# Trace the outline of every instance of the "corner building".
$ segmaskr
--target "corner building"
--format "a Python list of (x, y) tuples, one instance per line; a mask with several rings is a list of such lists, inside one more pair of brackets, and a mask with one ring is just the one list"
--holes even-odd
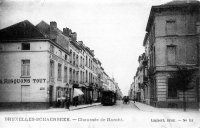
[(199, 34), (200, 10), (200, 1), (173, 1), (162, 5), (152, 7), (151, 10), (146, 29), (147, 33), (143, 44), (148, 52), (148, 69), (153, 73), (153, 79), (150, 85), (150, 92), (150, 104), (154, 106), (161, 107), (182, 107), (183, 97), (183, 93), (172, 86), (171, 79), (172, 79), (170, 74), (177, 71), (176, 66), (185, 66), (189, 68), (194, 68), (198, 70), (195, 75), (192, 83), (195, 87), (191, 90), (188, 90), (186, 93), (187, 107), (194, 108), (199, 108), (199, 89), (200, 91), (199, 82)]
[(55, 105), (58, 98), (65, 96), (66, 85), (68, 82), (68, 58), (69, 54), (67, 50), (63, 48), (60, 44), (56, 43), (48, 38), (42, 33), (32, 24), (26, 20), (6, 28), (0, 30), (0, 73), (0, 108), (7, 108), (5, 107), (14, 108), (47, 108), (51, 106)]

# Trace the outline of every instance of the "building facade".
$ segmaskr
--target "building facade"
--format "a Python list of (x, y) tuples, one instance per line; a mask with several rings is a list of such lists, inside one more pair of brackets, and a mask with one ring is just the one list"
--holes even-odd
[(0, 89), (1, 93), (0, 100), (2, 106), (7, 106), (16, 107), (20, 106), (29, 107), (36, 107), (40, 106), (45, 108), (51, 106), (55, 103), (58, 98), (65, 96), (64, 90), (66, 90), (67, 76), (64, 71), (65, 68), (68, 67), (68, 60), (66, 60), (66, 56), (70, 56), (69, 55), (68, 51), (58, 44), (47, 38), (39, 31), (28, 21), (24, 21), (4, 29), (0, 31), (1, 35), (1, 52), (0, 57), (1, 63), (0, 67), (1, 75), (1, 85)]
[(187, 107), (194, 108), (199, 108), (199, 87), (200, 89), (199, 82), (199, 35), (200, 7), (200, 1), (173, 1), (168, 3), (157, 6), (153, 6), (150, 13), (146, 29), (147, 34), (145, 36), (143, 44), (145, 48), (145, 52), (141, 60), (146, 62), (142, 69), (147, 68), (147, 73), (143, 73), (144, 77), (146, 80), (141, 82), (144, 86), (143, 85), (144, 97), (144, 102), (153, 106), (160, 107), (183, 107), (183, 91), (178, 90), (173, 84), (173, 76), (172, 74), (177, 72), (178, 68), (176, 67), (184, 67), (188, 69), (195, 69), (195, 73), (193, 73), (193, 78), (190, 84), (193, 85), (193, 89), (187, 90), (185, 94), (187, 105)]
[[(35, 108), (64, 107), (64, 101), (66, 97), (70, 97), (71, 105), (73, 105), (74, 89), (78, 89), (84, 93), (84, 95), (79, 96), (79, 104), (83, 104), (100, 101), (101, 91), (103, 88), (103, 74), (104, 70), (102, 70), (101, 62), (95, 58), (93, 50), (84, 45), (82, 41), (77, 41), (77, 34), (68, 28), (64, 28), (62, 32), (57, 26), (57, 23), (54, 21), (49, 24), (43, 21), (35, 26), (26, 20), (0, 30), (0, 73), (0, 108), (19, 108), (17, 107), (26, 108)], [(104, 81), (109, 78), (108, 75)]]

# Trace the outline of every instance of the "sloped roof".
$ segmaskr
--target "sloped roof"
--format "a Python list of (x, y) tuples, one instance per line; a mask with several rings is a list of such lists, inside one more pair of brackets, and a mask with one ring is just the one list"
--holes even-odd
[(42, 20), (41, 22), (36, 25), (36, 28), (42, 33), (46, 36), (49, 37), (50, 33), (50, 25), (46, 23), (46, 22)]
[(27, 39), (44, 39), (45, 37), (34, 25), (27, 20), (25, 20), (23, 21), (18, 23), (5, 28), (0, 30), (0, 40), (10, 40)]
[[(62, 31), (57, 28), (56, 29), (56, 30), (58, 34), (57, 35), (57, 39), (56, 43), (60, 45), (65, 48), (69, 47), (68, 46), (68, 44), (70, 41), (69, 37), (68, 37), (64, 35), (63, 35)], [(51, 39), (50, 36), (50, 25), (44, 21), (42, 20), (41, 22), (36, 25), (36, 28), (42, 33), (44, 33), (42, 34), (46, 36), (44, 37)]]
[(192, 4), (195, 3), (193, 4), (200, 3), (198, 0), (174, 0), (170, 2), (168, 2), (162, 5), (179, 5), (188, 4)]
[(196, 0), (173, 0), (173, 1), (160, 5), (156, 6), (152, 6), (151, 9), (149, 17), (146, 28), (146, 31), (149, 32), (150, 28), (150, 27), (152, 24), (152, 22), (154, 18), (154, 13), (158, 11), (159, 13), (161, 10), (172, 9), (181, 9), (179, 10), (187, 9), (191, 11), (196, 11), (200, 10), (199, 7), (200, 9), (200, 1)]

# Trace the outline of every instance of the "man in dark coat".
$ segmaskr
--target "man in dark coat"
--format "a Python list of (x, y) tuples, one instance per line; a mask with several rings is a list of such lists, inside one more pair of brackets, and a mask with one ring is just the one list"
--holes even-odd
[(69, 109), (70, 105), (70, 98), (67, 96), (65, 100), (65, 105), (66, 109)]

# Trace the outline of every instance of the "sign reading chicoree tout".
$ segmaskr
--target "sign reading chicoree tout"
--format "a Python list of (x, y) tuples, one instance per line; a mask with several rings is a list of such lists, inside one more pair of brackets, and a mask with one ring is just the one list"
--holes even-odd
[(39, 78), (35, 79), (25, 78), (15, 79), (11, 79), (5, 78), (7, 79), (0, 79), (0, 84), (18, 84), (25, 83), (23, 84), (28, 83), (45, 83), (46, 81), (46, 79), (44, 78)]

